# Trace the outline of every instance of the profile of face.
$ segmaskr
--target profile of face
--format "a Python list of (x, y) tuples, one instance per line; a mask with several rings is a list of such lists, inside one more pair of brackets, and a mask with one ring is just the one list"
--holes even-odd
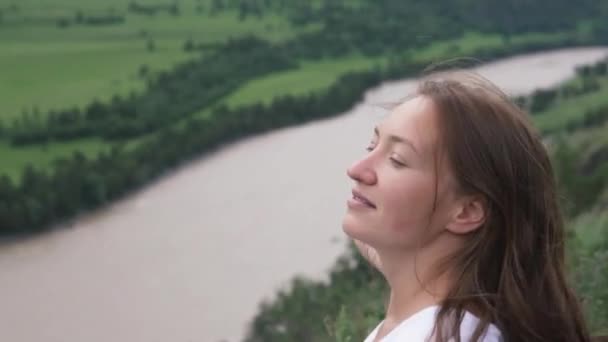
[(446, 162), (439, 157), (439, 132), (437, 122), (439, 118), (433, 102), (428, 98), (419, 95), (403, 103), (397, 107), (375, 127), (372, 140), (368, 148), (367, 154), (348, 168), (347, 173), (354, 182), (352, 197), (347, 201), (347, 210), (342, 223), (343, 230), (350, 237), (361, 241), (375, 248), (417, 248), (439, 236), (458, 214), (458, 210), (462, 209), (454, 188), (450, 170)]

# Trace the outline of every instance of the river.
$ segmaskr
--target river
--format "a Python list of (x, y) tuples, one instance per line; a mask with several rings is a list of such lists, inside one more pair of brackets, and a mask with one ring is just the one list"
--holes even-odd
[[(235, 143), (213, 154), (194, 161), (134, 194), (106, 208), (78, 219), (70, 226), (21, 242), (0, 247), (0, 340), (15, 342), (198, 341), (240, 341), (262, 298), (270, 298), (296, 275), (322, 280), (337, 257), (345, 251), (346, 240), (340, 224), (351, 185), (345, 173), (347, 166), (362, 154), (371, 136), (373, 123), (385, 114), (380, 104), (400, 99), (414, 88), (412, 79), (386, 83), (367, 92), (361, 102), (339, 117), (281, 130)], [(576, 65), (593, 62), (607, 55), (607, 48), (576, 48), (513, 57), (482, 66), (477, 70), (513, 95), (527, 93), (536, 88), (552, 86), (572, 76)]]

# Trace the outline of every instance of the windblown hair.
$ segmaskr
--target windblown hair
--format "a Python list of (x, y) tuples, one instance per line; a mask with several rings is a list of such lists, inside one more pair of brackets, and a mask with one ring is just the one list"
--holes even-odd
[(534, 129), (528, 116), (493, 84), (477, 74), (466, 71), (444, 71), (432, 74), (422, 79), (415, 95), (431, 98), (439, 113), (439, 142), (457, 182), (456, 186), (461, 193), (482, 195), (486, 203), (486, 219), (481, 227), (470, 234), (464, 248), (441, 264), (456, 271), (455, 283), (442, 303), (437, 318), (435, 333), (438, 341), (461, 341), (459, 327), (465, 310), (473, 313), (481, 319), (473, 335), (473, 341), (479, 340), (491, 322), (501, 330), (506, 342), (589, 342), (590, 338), (583, 317), (581, 305), (569, 286), (565, 272), (565, 237), (564, 224), (558, 203), (554, 173), (540, 134)]

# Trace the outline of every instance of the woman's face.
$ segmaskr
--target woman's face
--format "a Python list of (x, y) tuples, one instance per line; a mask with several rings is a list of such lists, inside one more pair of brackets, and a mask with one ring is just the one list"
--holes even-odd
[[(438, 130), (436, 122), (437, 114), (432, 102), (427, 98), (419, 96), (407, 101), (394, 109), (391, 114), (381, 121), (375, 129), (366, 155), (351, 166), (347, 171), (348, 176), (354, 180), (353, 195), (347, 202), (347, 211), (343, 220), (343, 229), (347, 235), (377, 248), (386, 247), (397, 247), (401, 249), (416, 245), (435, 235), (446, 222), (450, 202), (449, 185), (449, 171), (443, 161), (436, 163)], [(433, 211), (435, 196), (437, 194), (437, 208)], [(436, 178), (436, 168), (439, 164), (439, 176)]]

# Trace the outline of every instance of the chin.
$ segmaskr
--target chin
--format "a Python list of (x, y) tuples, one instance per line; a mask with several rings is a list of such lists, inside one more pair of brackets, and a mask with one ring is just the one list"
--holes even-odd
[(347, 214), (344, 218), (342, 222), (342, 229), (345, 234), (352, 239), (355, 239), (366, 242), (365, 241), (369, 240), (369, 236), (371, 232), (369, 232), (366, 225), (364, 225), (355, 218), (350, 216)]
[(348, 216), (348, 214), (343, 218), (342, 223), (342, 229), (345, 234), (351, 238), (357, 238), (353, 236), (353, 233), (356, 229), (356, 222), (354, 222), (353, 218)]

